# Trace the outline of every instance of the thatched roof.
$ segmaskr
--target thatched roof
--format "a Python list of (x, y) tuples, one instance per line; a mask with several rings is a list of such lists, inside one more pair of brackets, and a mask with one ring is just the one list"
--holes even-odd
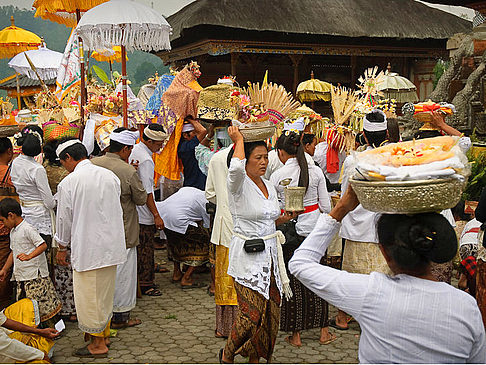
[(212, 26), (255, 31), (266, 31), (284, 33), (349, 37), (387, 38), (398, 39), (446, 39), (458, 32), (469, 32), (472, 28), (472, 23), (456, 16), (425, 5), (414, 0), (196, 0), (168, 18), (173, 30), (171, 41), (184, 37), (184, 30), (200, 26)]
[[(22, 88), (32, 87), (36, 87), (41, 86), (39, 80), (33, 79), (31, 79), (24, 75), (19, 75), (19, 86)], [(7, 89), (15, 89), (17, 85), (16, 79), (14, 78), (7, 78), (5, 81), (0, 83), (0, 89), (6, 90)], [(51, 85), (55, 85), (56, 81), (56, 79), (52, 79), (48, 80), (44, 80), (44, 83), (49, 86)]]
[(429, 3), (438, 4), (448, 5), (461, 6), (467, 6), (471, 4), (477, 4), (481, 2), (481, 0), (425, 0)]

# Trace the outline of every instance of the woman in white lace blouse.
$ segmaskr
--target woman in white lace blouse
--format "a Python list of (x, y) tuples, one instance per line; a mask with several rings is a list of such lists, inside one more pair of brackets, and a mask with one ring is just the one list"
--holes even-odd
[(350, 273), (320, 265), (320, 260), (337, 231), (343, 218), (359, 204), (358, 199), (349, 186), (340, 201), (329, 214), (322, 213), (314, 229), (294, 254), (289, 264), (289, 269), (302, 283), (319, 296), (353, 316), (359, 324), (361, 329), (358, 355), (361, 363), (486, 363), (486, 346), (485, 333), (477, 303), (473, 297), (444, 282), (438, 282), (432, 272), (431, 262), (442, 263), (451, 260), (457, 252), (457, 239), (453, 228), (443, 216), (437, 213), (425, 213), (413, 215), (382, 214), (377, 223), (377, 230), (380, 250), (394, 276), (372, 271), (370, 275)]
[(56, 204), (49, 185), (46, 171), (44, 167), (33, 158), (42, 152), (42, 142), (43, 134), (42, 129), (37, 126), (27, 126), (22, 131), (21, 135), (17, 139), (17, 143), (22, 149), (22, 154), (15, 158), (12, 163), (11, 178), (12, 182), (15, 187), (20, 199), (20, 203), (22, 207), (22, 217), (30, 224), (42, 235), (49, 247), (52, 235), (51, 212), (55, 208)]
[(228, 184), (229, 204), (234, 224), (234, 232), (230, 245), (228, 274), (234, 278), (240, 315), (235, 322), (225, 348), (220, 351), (220, 363), (232, 363), (236, 354), (249, 358), (250, 363), (257, 363), (261, 357), (270, 362), (279, 326), (281, 296), (288, 284), (287, 274), (280, 269), (278, 254), (279, 236), (276, 230), (276, 222), (282, 223), (291, 219), (293, 215), (280, 215), (280, 210), (275, 189), (270, 182), (262, 178), (265, 173), (268, 162), (268, 154), (265, 142), (243, 143), (243, 137), (237, 127), (229, 127), (228, 132), (235, 145), (228, 173)]

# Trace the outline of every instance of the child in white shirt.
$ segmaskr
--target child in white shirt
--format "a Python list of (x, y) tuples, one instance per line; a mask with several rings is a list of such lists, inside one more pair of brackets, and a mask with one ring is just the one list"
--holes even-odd
[(56, 292), (53, 284), (50, 278), (45, 253), (47, 245), (37, 231), (27, 222), (22, 217), (22, 210), (20, 204), (15, 200), (11, 198), (7, 198), (0, 201), (0, 219), (5, 226), (11, 229), (10, 234), (10, 247), (12, 251), (9, 256), (4, 266), (0, 271), (0, 280), (4, 281), (9, 269), (13, 266), (12, 280), (17, 281), (16, 298), (17, 301), (23, 298), (29, 298), (38, 302), (41, 322), (46, 322), (55, 316), (61, 309), (62, 304)]

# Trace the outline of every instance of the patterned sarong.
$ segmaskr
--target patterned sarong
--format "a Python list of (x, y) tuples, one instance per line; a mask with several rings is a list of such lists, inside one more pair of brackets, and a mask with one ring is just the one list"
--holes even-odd
[(155, 274), (154, 269), (155, 265), (154, 254), (154, 237), (156, 230), (155, 225), (144, 225), (140, 224), (140, 228), (139, 239), (140, 243), (137, 247), (137, 268), (139, 284), (141, 288), (147, 288), (155, 286)]
[(281, 297), (272, 273), (268, 301), (261, 294), (235, 282), (235, 286), (239, 307), (238, 316), (233, 326), (231, 333), (224, 350), (225, 356), (232, 357), (239, 354), (245, 357), (258, 357), (266, 359), (268, 363), (271, 361), (277, 335), (279, 330), (280, 308)]
[(196, 227), (189, 225), (184, 235), (168, 229), (163, 230), (166, 234), (168, 243), (168, 256), (176, 262), (195, 267), (205, 265), (209, 260), (210, 238), (208, 229), (204, 228), (201, 222), (198, 222), (198, 226)]
[(39, 309), (41, 322), (47, 321), (61, 311), (62, 305), (50, 277), (48, 275), (47, 277), (24, 281), (17, 282), (16, 299), (18, 300), (26, 298), (37, 301)]

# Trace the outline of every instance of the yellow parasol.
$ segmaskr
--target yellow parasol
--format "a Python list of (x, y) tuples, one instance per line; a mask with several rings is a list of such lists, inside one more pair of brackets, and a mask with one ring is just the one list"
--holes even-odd
[[(38, 47), (42, 44), (42, 40), (40, 37), (33, 33), (24, 29), (16, 27), (14, 23), (14, 17), (11, 15), (11, 26), (7, 27), (0, 31), (0, 59), (13, 57), (19, 53), (30, 50), (38, 49)], [(16, 72), (17, 84), (17, 95), (18, 109), (20, 110), (21, 106), (20, 97), (20, 89), (18, 79), (18, 75)]]
[(122, 58), (121, 57), (121, 46), (115, 46), (111, 49), (98, 49), (98, 50), (91, 53), (91, 57), (100, 62), (121, 62)]
[(36, 8), (35, 17), (38, 17), (71, 27), (76, 27), (78, 20), (76, 14), (79, 13), (83, 13), (96, 6), (109, 0), (35, 0), (32, 7)]
[(10, 58), (24, 51), (37, 49), (43, 43), (40, 37), (33, 33), (24, 29), (16, 27), (14, 23), (14, 19), (11, 15), (11, 26), (7, 27), (0, 31), (0, 58)]
[(302, 102), (329, 101), (331, 98), (331, 94), (332, 84), (314, 78), (314, 74), (312, 70), (311, 75), (311, 79), (303, 82), (298, 85), (296, 94), (298, 99)]

